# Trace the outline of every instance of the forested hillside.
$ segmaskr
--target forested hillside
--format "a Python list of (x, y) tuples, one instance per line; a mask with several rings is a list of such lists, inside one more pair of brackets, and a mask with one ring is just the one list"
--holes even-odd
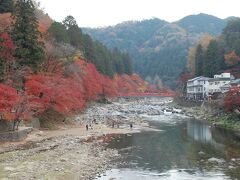
[(78, 26), (74, 17), (68, 16), (61, 22), (53, 22), (47, 31), (49, 36), (53, 39), (54, 46), (62, 46), (67, 44), (71, 46), (72, 50), (72, 53), (76, 53), (78, 50), (79, 55), (87, 61), (93, 63), (101, 73), (105, 74), (112, 77), (116, 74), (127, 74), (131, 75), (133, 71), (132, 70), (132, 60), (128, 54), (120, 52), (117, 48), (111, 50), (107, 49), (104, 45), (97, 41), (93, 41), (89, 35), (82, 33), (81, 29)]
[(207, 33), (213, 36), (219, 35), (224, 27), (226, 26), (227, 20), (220, 19), (216, 17), (204, 14), (200, 14), (198, 15), (194, 15), (188, 16), (176, 22), (170, 23), (156, 18), (148, 20), (127, 22), (110, 27), (92, 29), (86, 28), (82, 30), (88, 33), (94, 38), (105, 44), (106, 46), (111, 48), (118, 47), (120, 50), (129, 52), (133, 59), (135, 71), (138, 72), (152, 82), (158, 75), (168, 86), (174, 87), (177, 78), (186, 66), (188, 50), (188, 48), (198, 41), (201, 36)]
[[(186, 86), (186, 81), (190, 78), (199, 76), (212, 77), (216, 74), (219, 74), (225, 72), (231, 73), (232, 77), (237, 79), (240, 78), (240, 18), (232, 18), (228, 23), (221, 34), (214, 38), (210, 37), (206, 37), (202, 39), (195, 45), (190, 48), (188, 55), (188, 67), (187, 65), (188, 72), (183, 73), (180, 79)], [(240, 87), (237, 85), (229, 85), (229, 90), (225, 93), (221, 94), (223, 102), (218, 105), (223, 106), (224, 104), (225, 111), (230, 112), (234, 112), (238, 115), (235, 118), (230, 116), (229, 121), (239, 120), (240, 94)]]
[(189, 67), (191, 73), (196, 76), (201, 76), (201, 75), (209, 77), (213, 77), (214, 74), (225, 72), (231, 72), (236, 78), (240, 78), (240, 45), (239, 47), (240, 41), (240, 19), (235, 19), (230, 21), (224, 29), (220, 36), (214, 38), (210, 38), (206, 41), (201, 41), (196, 45), (191, 48), (189, 52), (188, 65), (188, 69)]
[(140, 94), (148, 92), (159, 92), (155, 86), (151, 87), (138, 75), (132, 72), (131, 58), (127, 53), (123, 53), (115, 48), (110, 50), (98, 41), (92, 40), (90, 36), (83, 33), (72, 16), (68, 16), (61, 22), (55, 22), (39, 8), (37, 2), (30, 0), (16, 0), (13, 6), (13, 0), (2, 0), (0, 3), (0, 92), (0, 110), (1, 120), (13, 120), (14, 126), (22, 120), (28, 120), (35, 117), (47, 119), (49, 114), (54, 115), (68, 116), (72, 114), (81, 112), (88, 102), (90, 101), (132, 94)]

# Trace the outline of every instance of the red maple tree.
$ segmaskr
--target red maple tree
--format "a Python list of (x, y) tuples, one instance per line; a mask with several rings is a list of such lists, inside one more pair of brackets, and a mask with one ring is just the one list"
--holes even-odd
[(224, 100), (224, 106), (226, 111), (231, 112), (235, 110), (240, 110), (240, 87), (232, 87), (228, 92)]

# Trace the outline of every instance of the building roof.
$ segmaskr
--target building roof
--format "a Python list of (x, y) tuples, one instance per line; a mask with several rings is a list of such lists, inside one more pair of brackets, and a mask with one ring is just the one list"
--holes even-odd
[(234, 80), (233, 80), (229, 83), (234, 84), (240, 84), (240, 79), (236, 79)]
[(232, 86), (230, 84), (226, 84), (222, 86), (221, 85), (220, 89), (226, 88), (230, 88)]
[(204, 85), (188, 85), (187, 88), (194, 87), (202, 87)]
[(220, 78), (209, 78), (208, 82), (209, 80), (209, 82), (220, 81), (230, 81), (230, 78), (226, 78), (222, 77)]
[(199, 76), (192, 79), (189, 79), (188, 82), (191, 82), (197, 80), (202, 81), (206, 81), (210, 78), (202, 76)]

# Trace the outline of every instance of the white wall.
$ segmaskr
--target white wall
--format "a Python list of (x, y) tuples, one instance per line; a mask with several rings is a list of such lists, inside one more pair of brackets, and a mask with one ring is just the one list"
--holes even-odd
[(220, 92), (221, 92), (221, 91), (220, 87), (226, 84), (229, 84), (230, 82), (230, 80), (213, 80), (215, 81), (210, 81), (209, 84), (209, 93)]

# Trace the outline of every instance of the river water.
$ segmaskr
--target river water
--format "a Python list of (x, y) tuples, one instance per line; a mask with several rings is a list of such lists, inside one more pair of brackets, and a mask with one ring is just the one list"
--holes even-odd
[(163, 115), (154, 116), (146, 116), (144, 120), (148, 120), (151, 126), (159, 130), (160, 131), (145, 132), (129, 135), (123, 135), (120, 137), (113, 140), (109, 145), (110, 148), (118, 149), (123, 158), (121, 160), (117, 168), (109, 170), (96, 179), (103, 180), (115, 179), (118, 180), (149, 180), (161, 179), (182, 180), (195, 179), (193, 180), (210, 179), (218, 180), (225, 179), (240, 179), (240, 141), (239, 137), (228, 131), (216, 128), (212, 128), (207, 124), (200, 121), (191, 119), (184, 117), (172, 115), (168, 116)]

